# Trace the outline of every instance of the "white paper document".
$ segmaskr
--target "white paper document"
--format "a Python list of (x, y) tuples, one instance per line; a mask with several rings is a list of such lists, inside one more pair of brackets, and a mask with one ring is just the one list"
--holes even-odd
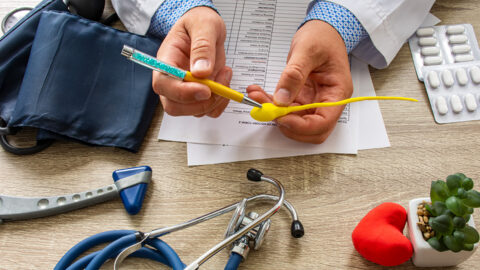
[[(347, 105), (333, 132), (323, 144), (317, 145), (302, 143), (286, 138), (272, 122), (264, 123), (253, 120), (249, 114), (251, 107), (232, 101), (219, 118), (172, 117), (164, 113), (158, 139), (164, 140), (188, 142), (188, 153), (189, 165), (196, 165), (264, 158), (329, 153), (355, 154), (360, 145), (366, 143), (359, 141), (359, 122), (360, 108), (366, 106), (371, 115), (377, 116), (377, 121), (367, 118), (370, 125), (383, 127), (382, 139), (375, 144), (387, 146), (388, 142), (377, 103), (373, 101), (364, 102), (365, 106), (355, 102)], [(273, 92), (286, 62), (291, 40), (304, 17), (309, 0), (292, 1), (282, 0), (260, 0), (238, 1), (214, 0), (215, 4), (225, 21), (227, 32), (225, 45), (226, 55), (226, 64), (234, 69), (231, 88), (244, 93), (247, 86), (251, 84), (261, 85), (269, 94)], [(374, 95), (373, 86), (358, 93), (359, 87), (355, 87), (354, 95)], [(354, 65), (362, 65), (357, 61), (352, 63), (352, 77), (357, 85), (361, 82), (353, 76)], [(368, 69), (366, 66), (357, 77), (363, 77), (364, 72), (370, 81)], [(373, 106), (377, 110), (370, 110)], [(366, 137), (371, 139), (371, 134)]]
[[(227, 64), (234, 70), (231, 87), (244, 93), (247, 86), (251, 84), (257, 84), (263, 87), (268, 92), (272, 93), (284, 67), (288, 53), (291, 39), (305, 15), (305, 11), (309, 1), (279, 1), (260, 0), (256, 1), (215, 1), (215, 5), (225, 19), (228, 34), (225, 45), (227, 57)], [(357, 146), (355, 134), (356, 124), (356, 118), (355, 106), (347, 106), (333, 133), (325, 143), (320, 145), (314, 145), (295, 142), (283, 136), (273, 122), (266, 123), (258, 122), (252, 119), (249, 114), (251, 107), (231, 101), (223, 114), (219, 118), (171, 117), (165, 113), (158, 138), (164, 140), (212, 144), (218, 144), (292, 150), (298, 151), (315, 149), (319, 152), (356, 153)]]
[[(188, 159), (188, 166), (213, 164), (240, 161), (271, 158), (318, 154), (316, 151), (292, 151), (280, 149), (270, 149), (207, 144), (187, 143)], [(390, 145), (379, 106), (378, 101), (366, 101), (350, 104), (353, 106), (357, 106), (359, 115), (357, 139), (358, 139), (358, 150), (377, 148), (389, 147)], [(354, 58), (351, 61), (351, 70), (355, 96), (375, 96), (375, 93), (369, 72), (368, 65)]]

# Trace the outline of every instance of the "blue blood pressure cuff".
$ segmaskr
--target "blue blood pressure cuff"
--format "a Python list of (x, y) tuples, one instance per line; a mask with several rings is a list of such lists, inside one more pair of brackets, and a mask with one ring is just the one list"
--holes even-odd
[(8, 119), (8, 127), (33, 127), (38, 128), (37, 140), (68, 138), (95, 145), (120, 147), (134, 152), (138, 151), (149, 126), (159, 99), (152, 89), (152, 75), (151, 71), (129, 61), (120, 54), (125, 44), (155, 55), (160, 44), (159, 40), (120, 31), (66, 12), (43, 11), (40, 19), (16, 101), (15, 107), (10, 116), (2, 114), (2, 118)]
[(10, 119), (16, 104), (18, 94), (29, 58), (31, 48), (40, 18), (41, 12), (47, 10), (59, 10), (68, 11), (62, 0), (45, 0), (38, 5), (4, 35), (0, 37), (0, 117), (8, 123)]

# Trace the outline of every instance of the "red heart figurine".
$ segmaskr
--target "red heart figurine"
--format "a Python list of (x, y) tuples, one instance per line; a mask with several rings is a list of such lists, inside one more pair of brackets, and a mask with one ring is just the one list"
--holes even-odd
[(354, 230), (352, 234), (352, 240), (355, 248), (365, 259), (384, 266), (394, 266), (399, 265), (410, 259), (413, 253), (412, 245), (408, 238), (402, 234), (406, 222), (407, 214), (405, 208), (398, 204), (394, 203), (383, 203), (370, 211), (359, 223)]

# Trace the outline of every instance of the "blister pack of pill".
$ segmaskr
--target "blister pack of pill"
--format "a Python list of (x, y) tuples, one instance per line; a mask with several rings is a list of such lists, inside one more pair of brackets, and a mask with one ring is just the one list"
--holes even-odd
[(409, 40), (410, 48), (418, 79), (424, 82), (434, 117), (436, 123), (447, 123), (476, 120), (480, 120), (480, 110), (479, 106), (480, 100), (480, 51), (473, 27), (469, 24), (456, 24), (419, 28)]
[(444, 25), (429, 27), (419, 28), (413, 36), (409, 40), (409, 44), (413, 59), (417, 76), (420, 81), (424, 81), (424, 75), (421, 68), (428, 66), (435, 66), (448, 64), (468, 62), (480, 60), (480, 51), (473, 27), (469, 24), (458, 24), (456, 25)]
[(447, 123), (476, 120), (480, 120), (480, 60), (466, 63), (458, 63), (445, 65), (429, 66), (422, 67), (422, 71), (425, 77), (424, 81), (434, 117), (437, 123)]

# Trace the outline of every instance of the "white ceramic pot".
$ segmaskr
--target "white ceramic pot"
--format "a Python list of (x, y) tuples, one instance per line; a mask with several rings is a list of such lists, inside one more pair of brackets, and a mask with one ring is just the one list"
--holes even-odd
[[(408, 207), (408, 234), (414, 250), (414, 253), (412, 259), (413, 264), (418, 267), (440, 267), (457, 265), (469, 258), (476, 250), (479, 243), (475, 243), (473, 251), (461, 251), (456, 253), (449, 250), (447, 251), (440, 252), (431, 247), (428, 242), (424, 240), (422, 233), (417, 225), (418, 220), (417, 209), (418, 205), (424, 201), (430, 202), (430, 198), (418, 198), (410, 201)], [(468, 223), (471, 227), (475, 227), (473, 217), (471, 217)]]

